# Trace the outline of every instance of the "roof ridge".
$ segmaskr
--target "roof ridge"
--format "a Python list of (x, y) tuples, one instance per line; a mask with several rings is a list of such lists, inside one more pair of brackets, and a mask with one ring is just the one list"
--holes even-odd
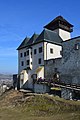
[(45, 28), (50, 25), (53, 24), (58, 21), (62, 21), (65, 22), (72, 27), (73, 27), (73, 25), (67, 21), (64, 17), (60, 16), (58, 16), (44, 26), (44, 28)]
[(31, 38), (25, 37), (23, 41), (21, 43), (17, 49), (17, 50), (22, 48), (26, 46), (26, 44), (29, 40)]

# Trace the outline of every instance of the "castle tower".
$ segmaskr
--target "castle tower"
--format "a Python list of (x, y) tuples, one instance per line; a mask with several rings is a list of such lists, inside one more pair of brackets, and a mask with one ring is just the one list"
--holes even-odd
[(67, 40), (71, 38), (71, 34), (70, 34), (73, 30), (73, 25), (71, 24), (67, 21), (61, 16), (56, 17), (53, 21), (52, 21), (45, 26), (43, 27), (53, 31), (58, 33), (59, 35), (63, 40), (63, 41)]

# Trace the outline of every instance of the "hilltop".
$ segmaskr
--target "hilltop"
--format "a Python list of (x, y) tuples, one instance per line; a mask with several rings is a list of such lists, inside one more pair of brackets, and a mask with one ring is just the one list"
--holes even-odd
[(11, 90), (7, 92), (1, 96), (0, 97), (0, 120), (6, 120), (4, 119), (11, 120), (68, 120), (66, 119), (71, 120), (80, 120), (80, 102), (78, 101), (73, 101), (65, 100), (61, 98), (52, 96), (52, 95), (45, 94), (41, 95), (42, 94), (29, 93), (25, 93), (13, 90)]

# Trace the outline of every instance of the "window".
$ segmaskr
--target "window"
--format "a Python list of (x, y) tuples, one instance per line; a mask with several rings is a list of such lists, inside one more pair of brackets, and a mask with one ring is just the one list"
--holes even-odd
[(42, 51), (42, 47), (39, 47), (39, 53), (43, 52)]
[(21, 61), (21, 66), (24, 66), (24, 61)]
[(30, 61), (28, 60), (27, 60), (27, 64), (28, 66)]
[(37, 50), (35, 48), (34, 50), (34, 54), (37, 54)]
[(38, 64), (41, 64), (41, 58), (38, 59)]
[(78, 50), (79, 48), (79, 43), (75, 44), (75, 50)]
[(52, 55), (53, 51), (53, 50), (54, 49), (50, 48), (50, 52)]
[(24, 54), (20, 53), (20, 57), (23, 57), (23, 55)]
[(29, 55), (29, 50), (27, 50), (27, 55)]
[(24, 52), (24, 58), (26, 56), (26, 52)]

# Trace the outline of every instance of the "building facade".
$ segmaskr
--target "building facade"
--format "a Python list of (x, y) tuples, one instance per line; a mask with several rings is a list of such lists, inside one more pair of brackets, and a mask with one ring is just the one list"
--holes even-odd
[[(21, 44), (18, 48), (18, 72), (20, 83), (20, 88), (33, 89), (34, 87), (34, 82), (33, 78), (34, 74), (37, 78), (37, 79), (41, 78), (43, 79), (47, 77), (49, 68), (48, 69), (48, 64), (47, 64), (51, 59), (55, 59), (56, 63), (56, 64), (51, 63), (51, 67), (56, 68), (56, 67), (53, 67), (57, 65), (58, 68), (58, 65), (60, 65), (58, 61), (61, 63), (62, 58), (63, 50), (64, 49), (62, 44), (67, 43), (66, 40), (69, 39), (70, 39), (70, 34), (73, 30), (73, 25), (72, 25), (61, 16), (59, 16), (55, 18), (55, 19), (45, 26), (44, 25), (44, 29), (38, 36), (37, 34), (33, 34), (31, 38), (25, 38)], [(47, 61), (46, 63), (44, 62)], [(49, 74), (50, 76), (50, 71)], [(52, 76), (52, 71), (51, 74)]]
[[(67, 84), (71, 84), (80, 85), (80, 73), (79, 75), (80, 69), (80, 36), (73, 38), (66, 41), (62, 42), (62, 50), (61, 55), (62, 53), (62, 57), (60, 60), (59, 58), (50, 60), (47, 61), (47, 65), (45, 61), (45, 65), (46, 64), (45, 68), (46, 78), (49, 78), (51, 76), (52, 78), (55, 73), (56, 72), (58, 72), (60, 76), (60, 81), (65, 83)], [(56, 69), (57, 71), (55, 71)]]

